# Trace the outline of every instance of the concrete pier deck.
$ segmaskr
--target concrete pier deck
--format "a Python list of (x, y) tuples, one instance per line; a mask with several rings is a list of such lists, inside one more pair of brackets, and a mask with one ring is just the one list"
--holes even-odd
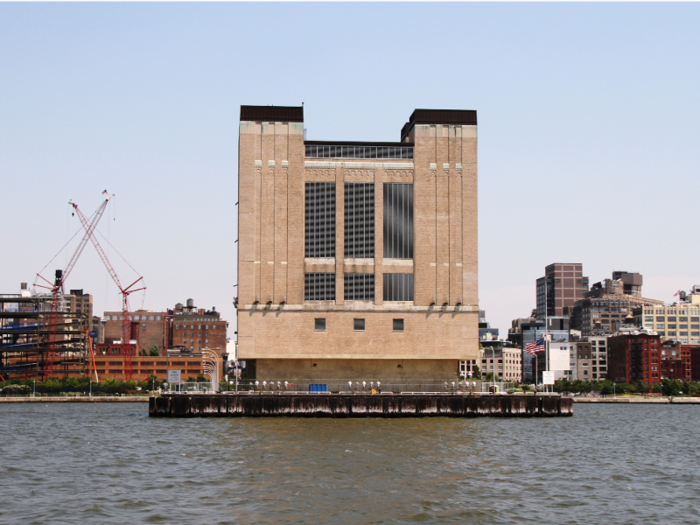
[(555, 395), (534, 396), (523, 395), (413, 394), (342, 394), (227, 393), (223, 394), (173, 394), (149, 398), (149, 417), (273, 417), (277, 416), (306, 417), (420, 417), (431, 416), (454, 417), (564, 417), (573, 415), (573, 404), (572, 399)]

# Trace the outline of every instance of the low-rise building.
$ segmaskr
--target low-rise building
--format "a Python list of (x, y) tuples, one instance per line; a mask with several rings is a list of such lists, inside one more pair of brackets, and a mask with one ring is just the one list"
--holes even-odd
[[(148, 352), (154, 346), (158, 349), (159, 355), (163, 355), (166, 345), (166, 325), (167, 312), (158, 312), (140, 309), (129, 313), (129, 319), (131, 328), (130, 339), (136, 347), (136, 353)], [(122, 328), (123, 312), (117, 311), (109, 311), (104, 313), (104, 343), (110, 345), (122, 340)]]
[(548, 341), (546, 351), (540, 352), (533, 354), (535, 365), (537, 371), (536, 380), (536, 384), (542, 384), (543, 380), (543, 372), (546, 371), (554, 372), (554, 380), (567, 379), (572, 379), (572, 370), (570, 362), (570, 354), (573, 343), (569, 342), (568, 339), (561, 339)]
[(572, 343), (570, 355), (571, 361), (572, 379), (580, 379), (592, 381), (601, 381), (607, 378), (607, 336), (590, 336), (587, 341), (581, 341)]
[(464, 377), (471, 377), (478, 365), (483, 377), (487, 373), (494, 373), (497, 379), (501, 381), (518, 383), (522, 382), (522, 356), (520, 347), (509, 346), (507, 341), (489, 340), (484, 340), (479, 351), (479, 360), (463, 361), (460, 362), (460, 375)]

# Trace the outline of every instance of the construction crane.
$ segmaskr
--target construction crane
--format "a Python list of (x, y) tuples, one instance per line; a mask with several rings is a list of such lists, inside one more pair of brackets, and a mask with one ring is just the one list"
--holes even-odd
[(50, 290), (52, 297), (47, 334), (46, 354), (44, 361), (44, 367), (42, 373), (44, 380), (52, 375), (56, 351), (57, 331), (60, 296), (63, 291), (63, 285), (70, 274), (85, 246), (88, 240), (93, 233), (106, 208), (111, 196), (108, 196), (94, 214), (90, 220), (83, 223), (83, 226), (86, 232), (69, 262), (64, 270), (56, 270), (54, 283), (52, 283), (38, 273), (37, 276), (47, 282), (49, 286), (38, 284), (36, 285)]
[(123, 288), (114, 269), (97, 239), (94, 233), (94, 228), (75, 203), (69, 202), (73, 207), (86, 232), (103, 262), (107, 270), (120, 291), (122, 295), (122, 355), (124, 358), (124, 372), (126, 380), (131, 379), (133, 373), (132, 366), (132, 349), (130, 344), (131, 326), (129, 313), (128, 300), (129, 294), (146, 289), (146, 287), (136, 288), (132, 288), (144, 278), (140, 277), (128, 286)]

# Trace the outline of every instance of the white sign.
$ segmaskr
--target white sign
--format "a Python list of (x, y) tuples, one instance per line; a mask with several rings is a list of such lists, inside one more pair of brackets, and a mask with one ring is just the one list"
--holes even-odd
[(179, 370), (168, 370), (167, 378), (167, 382), (170, 383), (180, 383), (181, 381), (181, 371)]
[(553, 371), (543, 371), (543, 385), (553, 385), (555, 384), (554, 373)]

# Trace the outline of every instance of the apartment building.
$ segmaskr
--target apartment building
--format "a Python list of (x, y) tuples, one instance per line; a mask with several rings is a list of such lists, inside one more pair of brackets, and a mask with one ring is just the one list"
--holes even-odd
[(617, 383), (632, 383), (636, 381), (642, 381), (649, 384), (661, 382), (660, 363), (660, 337), (657, 333), (641, 330), (635, 330), (618, 333), (608, 338), (608, 353), (609, 369), (608, 378)]
[(587, 341), (581, 341), (572, 343), (570, 355), (571, 361), (572, 379), (580, 379), (592, 381), (601, 381), (606, 379), (608, 371), (607, 352), (607, 336), (590, 336)]
[(238, 352), (240, 358), (254, 367), (258, 378), (272, 380), (299, 379), (308, 380), (374, 378), (383, 381), (414, 379), (422, 381), (456, 379), (460, 361), (478, 359), (477, 166), (476, 111), (416, 109), (402, 128), (398, 142), (305, 141), (303, 107), (241, 106), (239, 156)]

